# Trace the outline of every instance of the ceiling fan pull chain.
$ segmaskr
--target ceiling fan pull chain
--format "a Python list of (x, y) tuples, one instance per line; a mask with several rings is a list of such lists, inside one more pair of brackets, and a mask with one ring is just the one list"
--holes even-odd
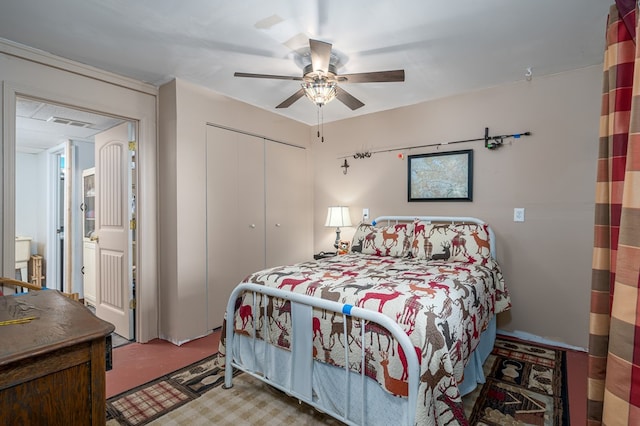
[(321, 122), (321, 141), (323, 144), (324, 140), (324, 124), (323, 111), (320, 106)]
[(321, 108), (323, 106), (319, 105), (318, 104), (317, 115), (317, 137), (321, 139), (321, 142), (324, 142), (324, 127), (323, 112)]

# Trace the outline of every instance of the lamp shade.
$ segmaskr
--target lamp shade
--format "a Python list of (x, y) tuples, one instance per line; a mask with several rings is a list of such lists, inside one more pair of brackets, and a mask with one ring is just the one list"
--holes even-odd
[(325, 226), (330, 227), (347, 227), (352, 226), (348, 207), (344, 206), (333, 206), (328, 208), (327, 218), (326, 221)]

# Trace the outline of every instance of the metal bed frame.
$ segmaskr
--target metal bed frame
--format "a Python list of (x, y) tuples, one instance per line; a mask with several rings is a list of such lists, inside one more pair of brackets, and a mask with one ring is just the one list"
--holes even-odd
[[(349, 425), (358, 425), (349, 416), (350, 399), (347, 391), (343, 414), (314, 400), (312, 388), (313, 381), (312, 354), (313, 345), (312, 320), (312, 309), (317, 308), (343, 315), (343, 333), (347, 334), (347, 322), (345, 316), (350, 316), (354, 320), (360, 321), (362, 347), (360, 363), (361, 369), (360, 375), (362, 389), (365, 385), (365, 351), (367, 347), (364, 322), (371, 321), (386, 328), (401, 346), (407, 359), (408, 383), (409, 394), (405, 401), (407, 405), (403, 411), (404, 418), (400, 424), (414, 425), (415, 421), (417, 397), (420, 377), (420, 365), (412, 343), (402, 328), (388, 316), (378, 312), (311, 296), (251, 283), (241, 283), (231, 293), (225, 313), (226, 325), (225, 390), (232, 387), (233, 368), (240, 370)], [(291, 345), (291, 373), (296, 380), (291, 380), (292, 387), (286, 387), (272, 380), (264, 374), (253, 370), (237, 361), (233, 352), (235, 303), (237, 298), (248, 292), (253, 294), (253, 312), (257, 312), (257, 294), (284, 299), (291, 302), (292, 324), (297, 324), (292, 328)], [(467, 223), (485, 225), (484, 221), (471, 217), (417, 216), (382, 216), (375, 219), (372, 224), (408, 222), (418, 219), (426, 222), (449, 223)], [(257, 340), (256, 334), (258, 315), (253, 315), (253, 333), (249, 337), (254, 348)], [(489, 226), (489, 234), (491, 255), (495, 258), (494, 234)], [(352, 379), (349, 368), (345, 367), (345, 388), (349, 389)], [(361, 420), (366, 418), (365, 397), (360, 402)], [(263, 321), (263, 334), (268, 340), (269, 332), (267, 321)], [(349, 352), (347, 344), (345, 350), (345, 365), (349, 366)], [(267, 317), (266, 304), (263, 304), (263, 317)], [(264, 356), (268, 358), (268, 351), (264, 351)], [(256, 351), (252, 353), (255, 358)]]

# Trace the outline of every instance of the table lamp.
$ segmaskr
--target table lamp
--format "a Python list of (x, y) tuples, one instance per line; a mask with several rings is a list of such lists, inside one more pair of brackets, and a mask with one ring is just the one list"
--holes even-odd
[(344, 206), (332, 206), (328, 208), (327, 218), (325, 225), (327, 227), (336, 227), (336, 238), (334, 246), (337, 250), (340, 240), (340, 227), (345, 227), (352, 226), (348, 207)]

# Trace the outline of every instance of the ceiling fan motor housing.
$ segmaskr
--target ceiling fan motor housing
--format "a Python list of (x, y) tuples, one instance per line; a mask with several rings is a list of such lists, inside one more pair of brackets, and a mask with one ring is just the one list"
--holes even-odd
[(303, 80), (312, 82), (318, 80), (333, 81), (337, 81), (337, 71), (335, 65), (329, 64), (327, 72), (320, 70), (314, 71), (312, 66), (314, 65), (310, 64), (304, 67), (303, 74)]

